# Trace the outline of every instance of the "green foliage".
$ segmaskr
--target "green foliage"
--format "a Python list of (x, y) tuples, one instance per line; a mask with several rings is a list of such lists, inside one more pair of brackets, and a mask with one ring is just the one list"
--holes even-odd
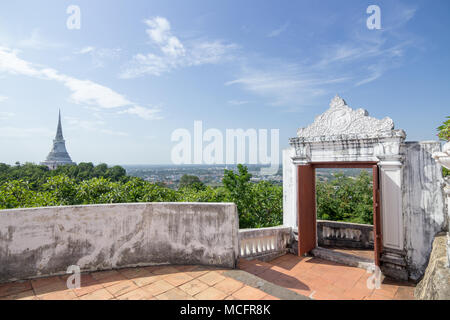
[(197, 190), (193, 188), (183, 188), (178, 191), (178, 201), (185, 202), (228, 202), (228, 195), (226, 189), (222, 187), (216, 188), (209, 187), (205, 187), (201, 190)]
[(47, 182), (42, 185), (42, 190), (47, 192), (52, 195), (59, 205), (72, 205), (76, 204), (77, 188), (78, 187), (74, 179), (68, 177), (63, 175), (59, 175), (57, 176), (48, 178)]
[(444, 167), (442, 167), (442, 172), (444, 177), (450, 176), (450, 170)]
[(186, 174), (182, 176), (180, 180), (179, 187), (180, 189), (185, 188), (191, 188), (197, 190), (203, 190), (205, 189), (205, 185), (204, 184), (199, 178), (199, 177), (192, 175), (188, 175)]
[(13, 180), (19, 180), (28, 181), (30, 189), (37, 191), (40, 190), (49, 178), (57, 176), (65, 176), (72, 179), (77, 183), (86, 180), (103, 177), (111, 180), (117, 182), (119, 181), (124, 182), (130, 179), (126, 174), (126, 170), (118, 165), (110, 168), (105, 164), (100, 164), (96, 167), (91, 163), (81, 163), (77, 165), (66, 165), (60, 166), (55, 170), (49, 170), (47, 166), (37, 165), (29, 163), (22, 165), (17, 162), (15, 166), (11, 166), (1, 163), (0, 164), (0, 184)]
[(48, 193), (44, 192), (36, 192), (31, 189), (29, 183), (22, 180), (13, 180), (0, 185), (0, 209), (25, 208), (32, 207), (55, 206), (57, 202), (53, 194)]
[[(81, 163), (77, 166), (63, 166), (51, 172), (45, 167), (30, 164), (11, 166), (0, 164), (0, 209), (27, 207), (112, 203), (157, 202), (232, 202), (237, 204), (241, 228), (258, 228), (282, 225), (282, 188), (265, 181), (256, 183), (251, 182), (251, 176), (246, 166), (238, 165), (237, 172), (225, 169), (222, 187), (211, 187), (203, 185), (197, 176), (185, 176), (182, 180), (183, 184), (177, 191), (160, 184), (151, 183), (140, 178), (126, 176), (125, 170), (118, 166), (110, 168), (103, 164), (95, 166), (91, 163)], [(362, 170), (361, 175), (355, 179), (339, 174), (330, 182), (317, 182), (318, 219), (322, 219), (363, 223), (372, 223), (372, 187), (370, 174)]]
[(438, 136), (441, 140), (446, 141), (450, 141), (450, 116), (448, 116), (446, 121), (440, 126), (437, 128), (438, 132)]
[(282, 188), (271, 184), (267, 182), (261, 182), (254, 184), (250, 182), (252, 176), (248, 172), (248, 168), (240, 164), (237, 166), (238, 174), (230, 170), (225, 170), (225, 174), (222, 181), (225, 189), (228, 191), (228, 200), (236, 204), (239, 212), (240, 228), (257, 228), (275, 226), (282, 224)]
[[(450, 116), (448, 116), (446, 121), (440, 126), (437, 128), (438, 132), (438, 137), (442, 140), (447, 142), (450, 141)], [(443, 176), (445, 177), (450, 176), (450, 170), (444, 167), (442, 169)]]
[(79, 204), (94, 204), (115, 203), (119, 203), (124, 202), (120, 186), (122, 185), (116, 182), (112, 182), (109, 180), (102, 177), (98, 178), (95, 178), (88, 180), (83, 181), (79, 184), (76, 197)]
[(317, 204), (317, 218), (323, 220), (342, 221), (356, 223), (369, 224), (373, 224), (373, 198), (372, 179), (368, 171), (362, 170), (359, 176), (355, 178), (349, 177), (341, 173), (335, 174), (335, 179), (329, 182), (318, 181), (316, 184)]

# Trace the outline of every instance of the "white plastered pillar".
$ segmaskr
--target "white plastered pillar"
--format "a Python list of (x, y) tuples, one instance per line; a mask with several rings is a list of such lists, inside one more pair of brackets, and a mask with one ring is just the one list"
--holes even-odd
[(448, 216), (447, 217), (447, 257), (448, 263), (447, 265), (450, 269), (450, 181), (447, 181), (446, 183), (445, 190), (444, 188), (446, 195), (447, 211)]
[(294, 230), (298, 230), (297, 218), (297, 208), (298, 196), (297, 183), (298, 179), (297, 174), (297, 165), (293, 162), (293, 157), (295, 157), (295, 148), (289, 148), (284, 150), (282, 154), (283, 160), (283, 225), (289, 227), (290, 227)]
[(396, 250), (403, 250), (404, 246), (404, 230), (403, 219), (402, 196), (402, 174), (403, 164), (400, 159), (383, 159), (378, 163), (380, 170), (381, 221), (382, 225), (382, 237), (383, 247)]

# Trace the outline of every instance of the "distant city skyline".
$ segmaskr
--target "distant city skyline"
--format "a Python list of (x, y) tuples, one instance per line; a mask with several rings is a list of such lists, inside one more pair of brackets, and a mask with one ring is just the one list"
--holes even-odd
[[(172, 132), (183, 127), (193, 132), (195, 121), (202, 121), (204, 129), (279, 129), (281, 150), (288, 147), (288, 138), (295, 136), (298, 128), (306, 126), (327, 109), (329, 102), (338, 92), (351, 108), (366, 108), (372, 116), (378, 118), (391, 117), (397, 128), (406, 130), (408, 140), (437, 140), (436, 129), (449, 114), (450, 88), (450, 45), (445, 31), (450, 29), (450, 2), (444, 0), (384, 1), (300, 1), (281, 3), (274, 1), (166, 1), (108, 1), (104, 0), (20, 1), (0, 3), (0, 162), (13, 164), (17, 161), (40, 163), (46, 158), (55, 134), (56, 115), (61, 108), (67, 150), (73, 161), (114, 164), (171, 164)], [(371, 4), (380, 7), (381, 29), (368, 29), (366, 22), (370, 15), (366, 11)], [(79, 28), (70, 29), (71, 18), (76, 13), (71, 6), (80, 8)]]

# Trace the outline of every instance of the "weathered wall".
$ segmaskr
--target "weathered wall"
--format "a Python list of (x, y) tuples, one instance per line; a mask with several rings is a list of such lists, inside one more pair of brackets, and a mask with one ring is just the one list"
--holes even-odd
[(415, 280), (419, 279), (423, 274), (427, 265), (432, 248), (433, 240), (436, 234), (446, 229), (446, 216), (443, 190), (444, 180), (442, 176), (440, 165), (436, 164), (435, 160), (431, 157), (432, 153), (440, 150), (440, 142), (406, 142), (404, 146), (405, 161), (403, 171), (403, 211), (404, 231), (406, 256), (410, 277)]
[(139, 203), (137, 204), (119, 204), (6, 210), (0, 211), (0, 282), (54, 274), (65, 273), (68, 266), (77, 265), (84, 271), (100, 270), (130, 266), (162, 264), (196, 264), (234, 267), (238, 256), (238, 218), (236, 205), (229, 203)]
[(321, 220), (317, 220), (317, 224), (318, 246), (334, 246), (351, 248), (372, 249), (374, 248), (373, 235), (373, 226), (371, 225), (331, 221)]
[(446, 196), (447, 217), (447, 258), (449, 269), (450, 267), (450, 178), (448, 175), (446, 178), (444, 192)]

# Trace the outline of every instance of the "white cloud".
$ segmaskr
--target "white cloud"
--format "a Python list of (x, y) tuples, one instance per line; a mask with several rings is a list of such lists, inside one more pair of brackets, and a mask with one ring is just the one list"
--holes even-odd
[[(230, 100), (229, 99), (228, 104), (237, 106), (247, 104), (249, 103), (249, 101), (239, 100)], [(230, 84), (232, 84), (231, 82)]]
[(84, 103), (98, 106), (102, 108), (115, 108), (127, 106), (133, 104), (126, 97), (118, 93), (107, 87), (100, 85), (89, 80), (81, 80), (69, 77), (67, 77), (64, 81), (65, 86), (69, 88), (72, 92), (71, 97), (70, 95), (72, 101), (78, 104)]
[(288, 26), (289, 26), (289, 22), (287, 22), (283, 24), (283, 25), (276, 29), (270, 32), (267, 36), (268, 37), (276, 37), (278, 36), (286, 30), (287, 30)]
[[(259, 55), (248, 56), (241, 59), (243, 64), (233, 80), (226, 82), (225, 85), (239, 86), (247, 91), (267, 99), (269, 104), (277, 106), (283, 106), (295, 111), (304, 106), (312, 105), (317, 96), (334, 94), (355, 86), (366, 85), (381, 78), (389, 71), (402, 65), (406, 52), (418, 44), (418, 38), (399, 28), (415, 16), (416, 8), (401, 8), (397, 11), (400, 21), (395, 20), (397, 16), (391, 13), (393, 23), (382, 22), (388, 26), (377, 32), (364, 29), (350, 33), (348, 39), (344, 41), (334, 42), (306, 50), (311, 53), (292, 61), (277, 59), (269, 59)], [(270, 36), (278, 36), (284, 27), (273, 31)]]
[(80, 50), (75, 53), (77, 54), (86, 54), (94, 51), (95, 49), (94, 47), (90, 46), (86, 47), (85, 47)]
[(225, 43), (219, 40), (210, 41), (202, 39), (197, 39), (189, 41), (183, 44), (180, 39), (172, 34), (170, 22), (166, 18), (160, 17), (146, 20), (145, 23), (149, 28), (146, 32), (153, 45), (160, 50), (160, 54), (152, 53), (145, 54), (141, 53), (136, 54), (129, 63), (125, 66), (125, 70), (120, 75), (121, 78), (133, 78), (147, 74), (158, 76), (162, 74), (179, 68), (209, 64), (218, 64), (233, 58), (230, 52), (238, 47), (233, 44)]
[(160, 17), (156, 17), (156, 18), (145, 20), (145, 24), (149, 27), (146, 31), (152, 41), (159, 46), (163, 53), (173, 57), (176, 57), (185, 55), (185, 48), (181, 43), (179, 39), (171, 34), (171, 27), (169, 22), (166, 18)]
[(7, 138), (26, 138), (39, 136), (40, 137), (50, 137), (54, 136), (54, 132), (49, 130), (46, 128), (27, 128), (7, 127), (0, 127), (0, 137)]
[[(139, 107), (129, 100), (123, 95), (116, 92), (110, 88), (99, 84), (89, 80), (82, 80), (59, 73), (56, 69), (38, 67), (29, 62), (19, 58), (17, 52), (4, 47), (0, 47), (0, 72), (18, 75), (23, 75), (41, 79), (57, 81), (67, 87), (71, 92), (70, 98), (73, 103), (80, 104), (85, 104), (96, 107), (107, 109), (126, 107)], [(145, 120), (149, 117), (143, 117)], [(140, 115), (138, 112), (134, 114)]]
[(234, 56), (230, 54), (231, 51), (238, 48), (238, 46), (234, 44), (227, 44), (218, 40), (210, 42), (206, 41), (197, 41), (193, 43), (190, 52), (190, 56), (186, 62), (187, 65), (217, 64), (226, 61), (232, 60)]
[(148, 120), (155, 120), (162, 119), (162, 117), (158, 114), (160, 113), (160, 109), (156, 108), (146, 108), (139, 106), (135, 106), (133, 107), (128, 109), (120, 112), (118, 113), (123, 114), (125, 113), (130, 114), (137, 115), (142, 118)]
[(276, 66), (276, 68), (271, 66), (268, 71), (253, 70), (249, 69), (239, 78), (224, 84), (227, 85), (240, 85), (246, 90), (263, 97), (271, 100), (270, 104), (276, 106), (294, 107), (308, 102), (313, 98), (327, 93), (327, 88), (333, 85), (344, 82), (350, 79), (343, 76), (334, 78), (328, 76), (311, 73), (301, 72), (298, 66), (290, 65), (284, 65), (279, 62)]
[(122, 50), (119, 48), (96, 48), (92, 46), (87, 46), (75, 52), (76, 55), (88, 55), (91, 57), (92, 63), (95, 68), (101, 68), (105, 67), (108, 61), (116, 60), (120, 57)]
[(103, 121), (99, 120), (82, 120), (78, 118), (74, 117), (64, 117), (67, 121), (69, 130), (79, 130), (91, 132), (95, 132), (115, 136), (129, 136), (129, 134), (124, 132), (103, 128), (107, 124)]
[(17, 57), (17, 52), (4, 47), (0, 47), (0, 72), (6, 72), (12, 74), (24, 75), (34, 77), (40, 77), (40, 72), (36, 69), (28, 62)]
[(0, 112), (0, 120), (7, 120), (13, 117), (15, 114), (11, 112)]
[(25, 48), (36, 49), (41, 50), (39, 49), (55, 48), (62, 47), (63, 45), (59, 43), (57, 43), (51, 42), (43, 37), (41, 33), (40, 29), (36, 28), (31, 31), (31, 32), (30, 36), (17, 42), (16, 44), (18, 47)]
[(0, 103), (5, 101), (8, 100), (8, 97), (0, 95)]

